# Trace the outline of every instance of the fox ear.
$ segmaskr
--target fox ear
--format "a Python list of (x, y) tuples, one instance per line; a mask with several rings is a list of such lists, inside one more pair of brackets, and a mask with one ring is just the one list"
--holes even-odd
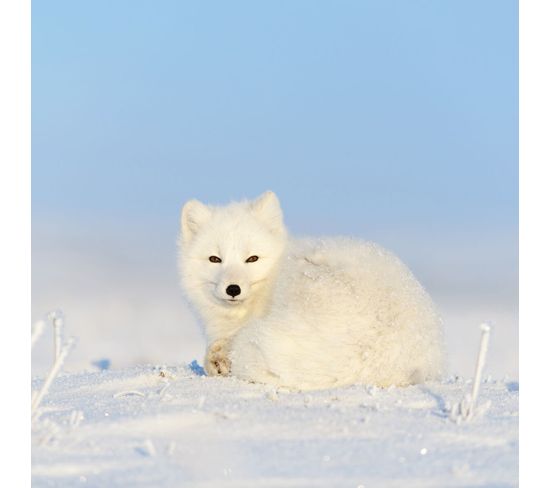
[(207, 206), (196, 200), (190, 200), (183, 206), (181, 214), (181, 228), (184, 242), (189, 242), (196, 234), (203, 224), (209, 220), (211, 216), (211, 211)]
[(283, 216), (279, 201), (274, 192), (270, 191), (266, 191), (251, 203), (252, 211), (262, 222), (266, 224), (273, 233), (283, 233), (285, 229), (284, 230)]

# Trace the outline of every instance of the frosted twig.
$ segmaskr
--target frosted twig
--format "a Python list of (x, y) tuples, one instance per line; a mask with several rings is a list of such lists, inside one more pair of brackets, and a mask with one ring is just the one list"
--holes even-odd
[(472, 390), (472, 407), (476, 404), (481, 380), (482, 372), (485, 365), (489, 339), (491, 328), (489, 324), (483, 323), (480, 327), (482, 332), (481, 337), (480, 347), (476, 367), (474, 382)]
[(71, 337), (67, 341), (63, 346), (59, 354), (56, 358), (41, 388), (32, 400), (31, 409), (32, 420), (38, 419), (38, 408), (43, 398), (48, 391), (51, 384), (59, 372), (68, 354), (74, 345), (75, 343), (75, 338)]
[(32, 326), (31, 341), (31, 349), (38, 340), (42, 334), (44, 330), (45, 326), (45, 322), (43, 320), (39, 320)]
[(57, 358), (61, 352), (62, 342), (62, 337), (64, 322), (63, 315), (61, 311), (55, 311), (50, 313), (48, 316), (52, 321), (53, 328), (54, 334), (54, 357)]
[[(481, 338), (474, 379), (471, 393), (466, 394), (460, 402), (452, 406), (449, 412), (449, 418), (457, 423), (461, 423), (461, 421), (470, 420), (474, 415), (480, 388), (481, 378), (486, 359), (491, 328), (487, 323), (480, 324), (481, 334)], [(487, 403), (478, 408), (478, 413), (482, 413), (488, 407)]]

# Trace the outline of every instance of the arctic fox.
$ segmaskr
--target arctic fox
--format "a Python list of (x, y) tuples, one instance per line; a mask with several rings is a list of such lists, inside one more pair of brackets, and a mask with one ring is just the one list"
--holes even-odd
[(280, 205), (274, 192), (266, 192), (254, 201), (242, 201), (222, 207), (207, 206), (195, 200), (188, 201), (182, 209), (179, 265), (183, 289), (204, 323), (208, 344), (205, 360), (205, 369), (209, 375), (231, 375), (245, 380), (301, 390), (330, 388), (358, 383), (385, 387), (391, 385), (402, 386), (438, 378), (442, 373), (443, 357), (441, 321), (428, 294), (399, 259), (376, 244), (348, 238), (306, 239), (288, 239)]

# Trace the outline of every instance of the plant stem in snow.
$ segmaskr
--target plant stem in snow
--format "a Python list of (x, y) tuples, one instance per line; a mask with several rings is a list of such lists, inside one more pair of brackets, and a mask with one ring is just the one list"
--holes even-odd
[(31, 339), (31, 348), (35, 346), (34, 345), (40, 337), (44, 331), (45, 323), (43, 320), (40, 320), (34, 324), (32, 328)]
[[(453, 405), (450, 410), (449, 417), (454, 421), (458, 423), (471, 419), (474, 415), (481, 382), (481, 377), (485, 364), (491, 327), (487, 323), (483, 323), (480, 327), (482, 332), (479, 351), (476, 366), (475, 375), (472, 388), (472, 392), (465, 395), (461, 402)], [(488, 403), (487, 405), (481, 406), (478, 410), (482, 411), (488, 407)]]
[(61, 349), (60, 353), (55, 359), (54, 363), (43, 384), (37, 395), (32, 399), (31, 410), (32, 419), (34, 420), (38, 417), (37, 410), (43, 398), (48, 391), (51, 384), (59, 372), (69, 352), (75, 343), (75, 339), (71, 337), (68, 340)]
[(63, 316), (62, 312), (58, 311), (53, 311), (49, 316), (52, 321), (54, 333), (54, 357), (57, 358), (61, 352), (62, 339), (62, 335), (64, 323)]
[(491, 327), (488, 324), (484, 323), (480, 327), (482, 332), (478, 357), (477, 361), (474, 381), (472, 391), (472, 396), (471, 400), (472, 404), (472, 411), (476, 403), (480, 386), (483, 369), (485, 365), (486, 357), (488, 348), (488, 344)]

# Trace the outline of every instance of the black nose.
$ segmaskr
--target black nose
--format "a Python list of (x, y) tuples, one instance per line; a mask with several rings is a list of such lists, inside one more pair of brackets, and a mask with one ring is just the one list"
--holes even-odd
[(235, 284), (230, 284), (226, 289), (226, 293), (232, 297), (234, 297), (240, 294), (241, 292), (241, 290), (239, 286)]

